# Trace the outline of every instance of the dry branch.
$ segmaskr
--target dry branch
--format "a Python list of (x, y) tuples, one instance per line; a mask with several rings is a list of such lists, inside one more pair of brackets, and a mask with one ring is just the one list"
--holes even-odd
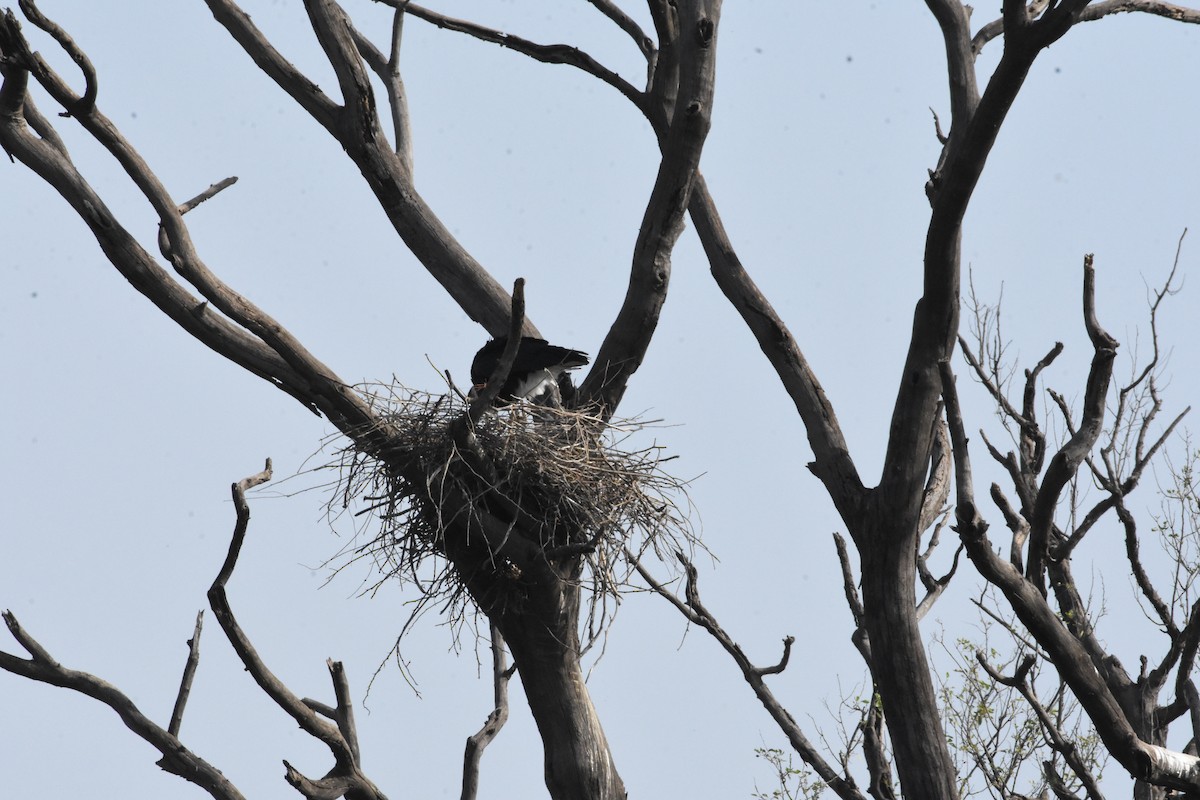
[[(392, 578), (417, 585), (423, 594), (414, 615), (432, 603), (450, 602), (452, 619), (466, 611), (461, 577), (447, 557), (462, 536), (479, 535), (489, 544), (491, 566), (512, 592), (520, 593), (528, 572), (581, 557), (588, 570), (578, 579), (588, 586), (593, 609), (603, 610), (604, 597), (616, 598), (626, 582), (630, 568), (624, 554), (627, 547), (638, 555), (694, 549), (699, 544), (679, 503), (686, 500), (685, 482), (663, 470), (668, 458), (659, 445), (629, 446), (652, 423), (630, 420), (602, 421), (586, 412), (518, 403), (480, 417), (464, 440), (461, 422), (468, 406), (456, 395), (433, 396), (397, 385), (360, 386), (382, 423), (396, 432), (394, 439), (410, 466), (401, 473), (391, 467), (395, 453), (379, 460), (352, 445), (341, 450), (329, 467), (339, 473), (339, 488), (333, 493), (329, 512), (334, 517), (352, 506), (377, 520), (376, 530), (349, 557), (375, 559), (385, 580)], [(589, 638), (601, 632), (608, 618), (602, 614)]]
[(479, 731), (467, 738), (464, 754), (463, 782), (461, 800), (475, 800), (478, 791), (480, 764), (483, 752), (499, 733), (505, 724), (509, 714), (507, 687), (515, 669), (508, 666), (504, 640), (494, 622), (490, 630), (494, 695), (494, 708)]
[[(1157, 0), (1105, 0), (1088, 5), (1079, 15), (1078, 22), (1094, 21), (1121, 13), (1141, 13), (1165, 18), (1184, 23), (1200, 24), (1200, 10)], [(1004, 21), (1000, 18), (983, 25), (971, 40), (971, 51), (976, 57), (988, 43), (1004, 33)], [(1031, 16), (1036, 16), (1047, 4), (1047, 0), (1035, 0), (1029, 7)]]
[(138, 736), (156, 748), (163, 756), (158, 763), (161, 768), (199, 786), (218, 800), (244, 800), (243, 796), (221, 771), (188, 749), (173, 733), (160, 727), (144, 715), (131, 699), (111, 684), (91, 674), (66, 668), (58, 662), (30, 635), (23, 629), (11, 611), (5, 611), (2, 616), (11, 634), (32, 657), (26, 660), (0, 651), (0, 669), (37, 681), (79, 692), (105, 704), (118, 714), (124, 724)]
[(1050, 460), (1035, 499), (1030, 519), (1030, 534), (1026, 576), (1045, 593), (1045, 573), (1052, 546), (1056, 543), (1052, 529), (1054, 513), (1059, 504), (1061, 493), (1098, 440), (1103, 429), (1107, 395), (1118, 344), (1100, 325), (1095, 316), (1095, 274), (1091, 254), (1084, 258), (1083, 311), (1085, 326), (1094, 348), (1094, 354), (1085, 389), (1083, 416), (1079, 428)]
[[(133, 286), (199, 341), (300, 400), (308, 408), (327, 414), (336, 424), (367, 427), (362, 406), (333, 372), (307, 351), (284, 327), (215, 276), (201, 260), (192, 243), (181, 215), (187, 204), (181, 207), (170, 195), (158, 177), (98, 107), (82, 107), (79, 96), (31, 50), (14, 16), (8, 12), (0, 22), (0, 53), (7, 62), (0, 103), (16, 112), (0, 120), (0, 145), (51, 184), (67, 200), (91, 230), (111, 262)], [(118, 220), (75, 167), (58, 137), (32, 136), (19, 113), (25, 107), (27, 78), (30, 72), (57, 103), (70, 110), (79, 124), (119, 162), (158, 216), (166, 246), (164, 250), (178, 273), (206, 299), (203, 303), (161, 267)]]
[(399, 57), (403, 31), (404, 11), (403, 7), (395, 9), (390, 41), (389, 55), (385, 57), (356, 27), (350, 29), (359, 53), (384, 84), (392, 116), (394, 140), (394, 147), (405, 173), (411, 177), (413, 170), (413, 162), (411, 124), (404, 84), (399, 68)]
[(233, 484), (232, 492), (237, 518), (227, 556), (208, 592), (211, 607), (227, 637), (248, 672), (263, 691), (307, 733), (324, 743), (334, 757), (335, 766), (320, 780), (310, 780), (285, 761), (286, 780), (309, 800), (321, 800), (340, 797), (344, 794), (353, 800), (387, 800), (361, 770), (358, 742), (347, 681), (342, 664), (327, 660), (337, 704), (332, 715), (333, 724), (321, 717), (327, 716), (298, 697), (273, 674), (258, 655), (250, 640), (235, 619), (226, 594), (226, 586), (235, 568), (248, 529), (250, 510), (245, 495), (247, 490), (271, 480), (272, 470), (269, 458), (263, 471)]
[[(1181, 637), (1172, 635), (1172, 645), (1160, 668), (1147, 675), (1145, 666), (1134, 693), (1134, 682), (1096, 636), (1070, 570), (1069, 551), (1051, 550), (1048, 545), (1065, 539), (1053, 522), (1062, 492), (1098, 441), (1105, 422), (1106, 399), (1117, 342), (1103, 330), (1095, 316), (1094, 272), (1090, 256), (1085, 259), (1083, 317), (1094, 351), (1079, 425), (1072, 425), (1065, 401), (1058, 400), (1067, 420), (1070, 438), (1053, 456), (1039, 482), (1040, 457), (1027, 444), (1042, 437), (1034, 418), (1030, 384), (1036, 381), (1038, 369), (1027, 374), (1025, 407), (1021, 413), (1022, 458), (1004, 457), (989, 445), (993, 455), (1008, 468), (1023, 499), (1020, 513), (1011, 506), (996, 486), (992, 493), (1014, 534), (1013, 553), (1008, 561), (997, 556), (986, 536), (987, 525), (980, 516), (972, 498), (966, 438), (948, 363), (943, 363), (943, 388), (959, 478), (957, 528), (968, 555), (983, 576), (1002, 591), (1016, 614), (1075, 695), (1108, 750), (1136, 779), (1161, 786), (1196, 791), (1200, 786), (1200, 760), (1167, 750), (1145, 736), (1158, 736), (1143, 724), (1146, 719), (1167, 720), (1185, 707), (1157, 708), (1154, 700), (1182, 647)], [(1100, 477), (1110, 495), (1090, 511), (1083, 524), (1090, 527), (1104, 512), (1114, 507), (1127, 526), (1132, 519), (1121, 501), (1123, 480), (1106, 456), (1107, 474)], [(1026, 530), (1031, 530), (1029, 564), (1020, 570), (1019, 546)], [(1059, 611), (1050, 607), (1044, 581), (1048, 573)], [(1130, 553), (1136, 578), (1138, 563), (1134, 550)], [(1149, 581), (1142, 575), (1139, 583), (1145, 591)], [(1145, 442), (1145, 429), (1138, 432), (1137, 441)], [(1159, 615), (1167, 613), (1161, 601), (1157, 605)], [(1135, 467), (1139, 472), (1146, 465), (1138, 460)], [(987, 388), (995, 397), (996, 385)], [(1138, 381), (1153, 373), (1144, 371)]]
[(199, 645), (203, 619), (203, 610), (198, 612), (192, 638), (188, 640), (189, 654), (186, 662), (177, 697), (168, 728), (168, 732), (174, 736), (178, 736), (184, 712), (199, 661)]
[(605, 67), (587, 53), (575, 46), (564, 44), (544, 44), (536, 43), (522, 37), (477, 24), (467, 20), (454, 18), (403, 0), (376, 0), (443, 29), (464, 34), (520, 53), (543, 63), (573, 66), (615, 88), (641, 109), (646, 101), (645, 95), (622, 78), (615, 72)]
[(784, 638), (784, 653), (780, 663), (772, 667), (758, 667), (751, 662), (742, 649), (722, 627), (700, 600), (697, 569), (681, 552), (676, 556), (686, 571), (685, 600), (681, 599), (657, 580), (640, 562), (634, 562), (638, 572), (652, 590), (672, 604), (690, 621), (706, 630), (734, 660), (750, 687), (799, 755), (842, 800), (867, 800), (850, 775), (840, 776), (805, 735), (791, 715), (775, 697), (763, 679), (765, 675), (780, 673), (788, 662), (793, 636)]
[[(508, 329), (510, 298), (504, 288), (468, 253), (424, 201), (412, 181), (412, 170), (391, 146), (378, 121), (374, 97), (352, 28), (343, 11), (331, 0), (309, 0), (306, 5), (314, 31), (339, 81), (346, 105), (339, 106), (280, 54), (233, 0), (205, 0), (213, 14), (257, 65), (335, 138), (365, 178), (392, 225), (413, 254), (471, 318), (480, 322), (494, 337)], [(527, 319), (525, 335), (537, 335), (536, 327)], [(411, 4), (407, 13), (416, 15)]]
[(507, 380), (516, 358), (521, 342), (521, 331), (524, 325), (525, 307), (523, 287), (524, 279), (519, 277), (513, 285), (512, 304), (506, 344), (491, 375), (486, 379), (484, 387), (470, 404), (463, 422), (466, 426), (462, 434), (473, 434), (478, 421), (483, 417), (484, 412), (492, 408), (499, 393)]
[(633, 251), (632, 266), (625, 299), (596, 356), (594, 365), (579, 388), (581, 403), (595, 403), (604, 419), (614, 414), (633, 374), (640, 367), (655, 331), (668, 288), (673, 247), (682, 232), (701, 154), (710, 127), (715, 82), (716, 36), (721, 0), (705, 0), (681, 5), (679, 12), (679, 77), (673, 107), (669, 109), (670, 124), (660, 138), (662, 157)]

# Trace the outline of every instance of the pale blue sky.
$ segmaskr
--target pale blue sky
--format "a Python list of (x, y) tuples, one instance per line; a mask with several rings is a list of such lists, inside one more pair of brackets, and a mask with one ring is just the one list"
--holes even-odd
[[(227, 486), (273, 458), (280, 478), (297, 472), (333, 428), (184, 335), (121, 279), (62, 200), (21, 166), (0, 163), (0, 353), (7, 373), (0, 478), (10, 497), (0, 540), (0, 600), (61, 662), (112, 681), (166, 724), (196, 611), (224, 556), (234, 517)], [(864, 478), (874, 481), (916, 297), (927, 208), (922, 185), (939, 152), (928, 107), (948, 118), (940, 36), (923, 3), (727, 3), (720, 29), (715, 118), (702, 166), (740, 256), (799, 339), (837, 408)], [(433, 364), (463, 377), (483, 335), (406, 252), (340, 147), (252, 65), (198, 0), (110, 4), (46, 0), (40, 5), (88, 51), (100, 75), (100, 103), (181, 201), (229, 174), (241, 182), (187, 217), (208, 266), (286, 325), (342, 376), (441, 390)], [(967, 218), (963, 251), (984, 299), (1004, 291), (1007, 334), (1027, 364), (1061, 339), (1068, 348), (1049, 376), (1052, 386), (1076, 399), (1090, 356), (1078, 311), (1082, 254), (1096, 252), (1100, 319), (1130, 352), (1144, 320), (1144, 283), (1164, 278), (1183, 227), (1200, 227), (1200, 165), (1194, 157), (1200, 32), (1160, 20), (1125, 17), (1084, 25), (1042, 56), (1006, 124)], [(406, 27), (403, 68), (411, 103), (418, 188), (450, 229), (503, 284), (524, 275), (529, 312), (547, 338), (594, 353), (616, 311), (658, 152), (647, 125), (620, 95), (588, 77), (412, 21)], [(798, 636), (791, 667), (771, 684), (813, 737), (839, 699), (862, 682), (829, 533), (843, 528), (805, 463), (812, 458), (795, 413), (756, 345), (712, 282), (693, 233), (683, 234), (660, 331), (622, 406), (673, 425), (656, 433), (687, 477), (716, 566), (704, 565), (704, 599), (755, 661), (773, 664), (783, 635)], [(658, 598), (635, 594), (626, 603), (589, 685), (632, 797), (746, 797), (770, 776), (754, 762), (753, 748), (783, 742), (727, 657)], [(323, 493), (276, 496), (271, 487), (252, 500), (253, 523), (229, 598), (267, 663), (299, 694), (331, 699), (324, 658), (344, 660), (358, 698), (405, 620), (409, 595), (389, 588), (370, 600), (354, 596), (369, 573), (354, 568), (330, 582), (320, 565), (343, 545), (322, 520)], [(491, 679), (431, 616), (403, 643), (421, 698), (391, 668), (382, 674), (359, 721), (366, 771), (391, 797), (457, 797), (464, 741), (489, 712)], [(201, 791), (153, 767), (157, 755), (104, 707), (81, 696), (0, 674), (0, 760), (11, 796), (196, 798)], [(296, 797), (282, 779), (281, 758), (318, 777), (330, 758), (258, 692), (211, 621), (205, 631), (199, 672), (182, 738), (252, 797)], [(635, 82), (644, 70), (635, 46), (585, 2), (441, 4), (440, 8), (538, 40), (576, 42)], [(512, 720), (484, 756), (481, 798), (543, 797), (540, 744), (514, 681)], [(1195, 243), (1183, 250), (1187, 289), (1163, 311), (1162, 337), (1171, 350), (1168, 410), (1200, 401)], [(1106, 575), (1107, 641), (1130, 664), (1164, 646), (1132, 606), (1117, 551), (1095, 536), (1096, 567), (1076, 566), (1077, 576)], [(114, 163), (69, 120), (56, 120), (79, 168), (151, 251), (154, 219)], [(336, 87), (297, 0), (243, 4), (279, 48), (330, 91)], [(976, 579), (967, 568), (932, 614), (959, 633)], [(364, 0), (346, 2), (361, 29), (384, 42), (390, 15)], [(995, 425), (985, 401), (962, 373), (971, 429)], [(74, 84), (79, 77), (47, 38), (36, 44)], [(313, 481), (301, 479), (276, 487), (284, 494)]]

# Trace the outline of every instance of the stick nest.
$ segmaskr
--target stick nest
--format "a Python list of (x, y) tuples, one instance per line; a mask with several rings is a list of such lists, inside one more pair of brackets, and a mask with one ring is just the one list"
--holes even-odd
[(372, 590), (393, 578), (417, 587), (421, 595), (409, 624), (434, 602), (454, 620), (461, 620), (472, 607), (460, 576), (447, 557), (467, 546), (486, 547), (487, 567), (501, 577), (520, 578), (520, 564), (541, 558), (562, 576), (564, 563), (578, 567), (566, 573), (581, 584), (589, 600), (582, 638), (586, 648), (606, 629), (636, 563), (651, 551), (663, 564), (674, 565), (676, 552), (692, 553), (700, 545), (688, 515), (687, 483), (663, 469), (669, 458), (658, 443), (641, 444), (654, 423), (640, 420), (601, 420), (582, 411), (518, 404), (488, 413), (471, 429), (465, 422), (466, 404), (458, 394), (434, 395), (394, 385), (356, 386), (372, 407), (393, 445), (382, 455), (366, 454), (353, 444), (342, 447), (330, 467), (338, 471), (338, 487), (328, 510), (334, 518), (348, 512), (369, 524), (358, 526), (348, 562), (372, 557), (382, 576)]

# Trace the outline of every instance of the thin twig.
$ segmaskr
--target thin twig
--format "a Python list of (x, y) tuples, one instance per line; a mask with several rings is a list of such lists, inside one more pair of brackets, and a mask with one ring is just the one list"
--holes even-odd
[(178, 736), (185, 708), (189, 697), (199, 660), (199, 646), (204, 613), (202, 608), (197, 615), (192, 638), (188, 640), (189, 654), (185, 664), (180, 686), (167, 730), (171, 735)]
[(477, 39), (499, 45), (544, 63), (570, 65), (595, 77), (619, 91), (639, 108), (645, 110), (647, 96), (615, 72), (605, 67), (583, 50), (567, 44), (541, 44), (466, 20), (451, 17), (403, 0), (375, 0), (398, 9), (402, 8), (409, 14), (443, 29), (465, 34)]
[(483, 752), (499, 733), (507, 720), (509, 712), (507, 687), (516, 667), (508, 667), (505, 642), (495, 623), (491, 623), (491, 635), (492, 667), (494, 687), (494, 708), (479, 731), (467, 739), (464, 755), (463, 782), (461, 800), (474, 800), (478, 790), (480, 764)]
[[(681, 553), (677, 553), (677, 558), (684, 567), (687, 578), (684, 591), (686, 601), (682, 600), (656, 580), (643, 565), (628, 554), (636, 569), (652, 590), (672, 604), (690, 621), (708, 631), (733, 659), (741, 670), (745, 679), (798, 754), (828, 785), (841, 800), (867, 800), (850, 776), (840, 777), (803, 733), (795, 721), (765, 684), (763, 676), (778, 671), (775, 667), (762, 668), (755, 666), (701, 602), (698, 587), (698, 574), (693, 564)], [(789, 649), (788, 638), (785, 642), (785, 654), (778, 668), (785, 666)]]
[(181, 215), (185, 214), (225, 189), (235, 184), (238, 179), (236, 176), (230, 176), (212, 185), (202, 192), (179, 206), (178, 209)]
[(31, 655), (28, 660), (0, 651), (0, 669), (37, 681), (73, 690), (97, 700), (115, 711), (128, 728), (160, 752), (163, 756), (157, 763), (163, 769), (198, 785), (217, 800), (244, 800), (243, 796), (221, 771), (191, 751), (174, 735), (156, 724), (142, 713), (129, 697), (107, 682), (91, 674), (66, 668), (50, 656), (49, 652), (24, 630), (10, 610), (0, 614), (15, 640)]

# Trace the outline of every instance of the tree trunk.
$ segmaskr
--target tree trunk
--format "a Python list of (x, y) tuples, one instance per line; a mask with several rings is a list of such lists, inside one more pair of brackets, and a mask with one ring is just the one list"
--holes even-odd
[[(477, 605), (498, 628), (510, 650), (543, 744), (546, 785), (553, 800), (625, 800), (626, 794), (580, 668), (579, 618), (584, 557), (578, 553), (554, 554), (555, 548), (583, 539), (580, 531), (532, 531), (520, 527), (515, 518), (495, 517), (483, 498), (496, 479), (487, 477), (489, 465), (479, 460), (469, 467), (464, 456), (463, 471), (425, 499), (438, 517), (452, 522), (444, 528), (443, 549)], [(496, 513), (508, 514), (514, 510), (498, 502)], [(470, 442), (464, 439), (463, 453), (470, 454)], [(467, 490), (455, 489), (458, 480)]]
[(516, 613), (499, 613), (498, 624), (511, 650), (530, 708), (543, 742), (545, 778), (550, 795), (555, 800), (623, 800), (628, 796), (615, 767), (607, 741), (584, 681), (579, 658), (578, 622), (580, 590), (577, 580), (556, 580), (549, 586), (541, 582), (530, 590), (527, 607)]
[(925, 800), (957, 800), (955, 772), (938, 712), (936, 696), (917, 620), (915, 593), (915, 525), (898, 525), (892, 520), (869, 519), (856, 537), (861, 555), (864, 626), (870, 639), (873, 677), (880, 694), (903, 796)]
[[(1144, 674), (1135, 681), (1114, 692), (1118, 701), (1139, 738), (1144, 742), (1160, 747), (1166, 748), (1169, 722), (1174, 717), (1169, 717), (1157, 702), (1161, 686)], [(1165, 788), (1151, 784), (1143, 780), (1135, 780), (1133, 791), (1133, 800), (1163, 800), (1168, 796)]]

